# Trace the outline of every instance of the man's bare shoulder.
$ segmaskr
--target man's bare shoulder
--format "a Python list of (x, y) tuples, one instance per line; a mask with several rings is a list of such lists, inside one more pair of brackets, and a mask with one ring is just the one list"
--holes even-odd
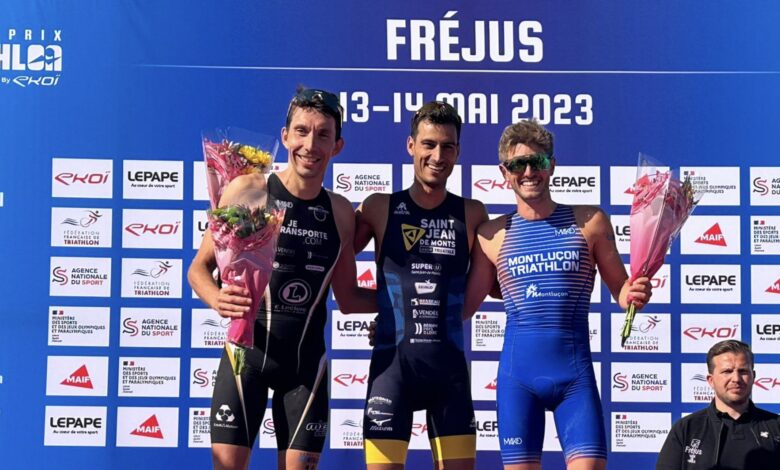
[(220, 200), (220, 205), (240, 204), (251, 205), (262, 203), (267, 196), (268, 189), (266, 176), (258, 173), (238, 176), (229, 182), (224, 191)]
[(488, 240), (494, 238), (497, 234), (505, 229), (506, 225), (507, 219), (510, 215), (502, 215), (496, 218), (488, 220), (480, 225), (478, 228), (478, 233), (480, 237), (488, 239)]
[(347, 198), (340, 194), (334, 192), (330, 190), (326, 190), (330, 198), (333, 210), (337, 213), (349, 213), (351, 217), (353, 210), (352, 205)]

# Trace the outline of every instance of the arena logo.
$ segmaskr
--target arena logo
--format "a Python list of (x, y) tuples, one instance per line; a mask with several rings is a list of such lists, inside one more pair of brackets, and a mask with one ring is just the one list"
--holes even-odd
[(11, 84), (23, 88), (53, 87), (58, 85), (62, 70), (62, 62), (63, 54), (61, 29), (21, 29), (9, 28), (7, 34), (7, 42), (0, 43), (0, 72), (12, 72), (12, 74), (0, 76), (0, 84)]

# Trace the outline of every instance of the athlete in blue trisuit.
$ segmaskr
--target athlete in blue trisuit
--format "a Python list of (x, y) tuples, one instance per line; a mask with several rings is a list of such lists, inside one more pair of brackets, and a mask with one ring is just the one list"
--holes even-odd
[(444, 102), (426, 103), (414, 116), (406, 147), (413, 160), (415, 180), (409, 189), (391, 194), (373, 194), (358, 208), (355, 241), (357, 251), (361, 250), (371, 238), (375, 239), (377, 267), (377, 300), (379, 311), (369, 375), (369, 382), (363, 422), (365, 455), (369, 470), (404, 469), (411, 432), (413, 411), (427, 410), (428, 432), (436, 469), (473, 469), (476, 449), (476, 433), (468, 370), (463, 350), (463, 305), (470, 249), (474, 242), (477, 226), (488, 219), (483, 203), (451, 194), (446, 189), (446, 183), (458, 158), (461, 121), (455, 109)]
[(491, 288), (497, 275), (507, 314), (504, 344), (500, 358), (497, 385), (498, 425), (502, 459), (506, 470), (540, 469), (546, 410), (552, 410), (568, 469), (605, 469), (607, 450), (602, 411), (589, 348), (588, 313), (596, 268), (620, 308), (626, 308), (630, 299), (641, 309), (649, 299), (652, 291), (648, 278), (639, 278), (631, 284), (615, 244), (613, 229), (608, 216), (598, 207), (562, 205), (552, 200), (548, 184), (555, 168), (552, 135), (535, 121), (523, 121), (507, 127), (500, 138), (499, 149), (500, 170), (516, 194), (517, 210), (480, 225), (473, 251), (466, 298), (465, 314), (472, 315)]

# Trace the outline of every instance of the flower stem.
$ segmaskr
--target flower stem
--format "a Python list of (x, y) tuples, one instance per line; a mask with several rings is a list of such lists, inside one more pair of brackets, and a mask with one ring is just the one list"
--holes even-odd
[(625, 347), (624, 346), (627, 340), (631, 333), (632, 326), (636, 311), (636, 307), (632, 301), (627, 309), (624, 324), (621, 333), (621, 347)]

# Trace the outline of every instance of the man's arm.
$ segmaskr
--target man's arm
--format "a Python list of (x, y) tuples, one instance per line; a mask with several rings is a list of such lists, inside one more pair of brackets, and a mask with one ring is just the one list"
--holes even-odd
[(340, 253), (333, 270), (332, 283), (333, 291), (340, 309), (344, 314), (355, 313), (372, 313), (377, 311), (376, 298), (376, 291), (372, 289), (361, 288), (357, 286), (357, 274), (354, 248), (355, 226), (355, 217), (350, 203), (344, 197), (330, 192), (330, 194), (334, 216), (341, 241)]
[(462, 315), (464, 320), (470, 319), (478, 309), (486, 296), (493, 290), (496, 283), (496, 262), (498, 251), (503, 240), (503, 233), (499, 233), (503, 227), (503, 217), (485, 222), (478, 227), (476, 239), (471, 251), (471, 257), (464, 302), (464, 309)]
[(383, 235), (386, 222), (389, 204), (389, 195), (376, 193), (366, 198), (357, 208), (354, 213), (355, 225), (355, 231), (353, 247), (355, 253), (361, 252), (373, 237), (375, 243), (375, 259), (378, 258), (379, 251), (381, 247), (381, 240)]
[(682, 470), (682, 460), (684, 444), (682, 427), (676, 424), (670, 431), (660, 451), (656, 465), (656, 470)]

